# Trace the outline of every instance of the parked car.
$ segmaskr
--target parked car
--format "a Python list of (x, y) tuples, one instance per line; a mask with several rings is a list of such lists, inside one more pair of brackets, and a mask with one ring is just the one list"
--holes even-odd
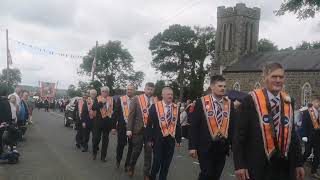
[(77, 103), (79, 99), (82, 99), (79, 97), (75, 97), (70, 100), (69, 104), (66, 105), (64, 119), (64, 126), (67, 127), (71, 127), (71, 125), (74, 129), (75, 127), (75, 123), (76, 115), (75, 108), (78, 103)]

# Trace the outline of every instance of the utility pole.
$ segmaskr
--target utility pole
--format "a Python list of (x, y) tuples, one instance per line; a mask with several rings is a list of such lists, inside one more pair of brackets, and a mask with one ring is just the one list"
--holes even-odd
[(8, 88), (10, 86), (9, 81), (9, 48), (8, 33), (8, 29), (6, 29), (6, 48), (7, 62), (7, 73), (6, 74)]
[(96, 68), (97, 55), (98, 41), (96, 41), (95, 54), (92, 66), (93, 67), (95, 68), (92, 68), (92, 82), (94, 82), (94, 75)]

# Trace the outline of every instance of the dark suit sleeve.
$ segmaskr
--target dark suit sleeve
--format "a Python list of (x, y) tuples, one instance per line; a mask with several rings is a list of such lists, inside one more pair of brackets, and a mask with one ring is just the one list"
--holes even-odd
[(234, 161), (234, 165), (236, 170), (241, 169), (247, 169), (246, 161), (245, 160), (245, 156), (246, 142), (248, 134), (249, 129), (250, 113), (255, 112), (255, 110), (252, 98), (249, 94), (245, 99), (242, 105), (240, 115), (240, 119), (234, 122), (234, 132), (232, 145), (233, 149)]
[(155, 122), (156, 124), (158, 120), (155, 108), (155, 107), (154, 103), (150, 108), (149, 110), (149, 114), (148, 121), (146, 128), (146, 133), (147, 141), (150, 142), (156, 140), (154, 139), (155, 137)]
[(116, 129), (117, 123), (117, 118), (116, 120), (117, 116), (116, 118), (118, 112), (117, 112), (119, 109), (117, 101), (113, 98), (113, 106), (114, 104), (113, 109), (113, 113), (111, 118), (112, 126), (111, 124), (112, 128), (112, 129)]
[(239, 115), (235, 109), (232, 101), (231, 103), (230, 115), (229, 122), (228, 137), (228, 145), (232, 145), (232, 140), (234, 136), (234, 126), (235, 126), (234, 124), (237, 120)]
[(179, 109), (178, 116), (176, 127), (176, 132), (175, 136), (176, 142), (180, 144), (181, 142), (182, 133), (181, 128), (180, 115), (180, 111)]
[(203, 112), (201, 99), (198, 99), (196, 102), (194, 111), (191, 116), (191, 121), (190, 136), (189, 149), (191, 150), (193, 150), (197, 149), (198, 145), (200, 131), (200, 127), (201, 119), (203, 115)]
[(302, 129), (303, 129), (302, 133), (302, 137), (307, 137), (309, 140), (311, 137), (313, 127), (311, 118), (309, 113), (308, 110), (307, 110), (303, 112), (302, 117)]
[(95, 98), (93, 105), (92, 110), (97, 111), (101, 110), (100, 109), (100, 108), (97, 98)]
[(294, 163), (295, 167), (303, 167), (303, 159), (302, 155), (301, 142), (297, 135), (295, 128), (294, 124), (292, 128), (291, 141), (289, 149), (289, 152), (293, 154), (294, 158)]

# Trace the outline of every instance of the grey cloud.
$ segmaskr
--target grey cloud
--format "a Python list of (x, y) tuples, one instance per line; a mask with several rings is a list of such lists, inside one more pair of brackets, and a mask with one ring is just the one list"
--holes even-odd
[(27, 23), (37, 24), (53, 28), (65, 27), (73, 25), (74, 17), (76, 10), (76, 0), (58, 0), (52, 1), (32, 0), (24, 1), (18, 0), (1, 0), (0, 13), (2, 15), (10, 16), (20, 21)]

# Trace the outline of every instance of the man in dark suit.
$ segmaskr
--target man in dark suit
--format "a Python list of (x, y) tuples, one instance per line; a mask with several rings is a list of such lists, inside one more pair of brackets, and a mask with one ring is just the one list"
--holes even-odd
[(226, 155), (228, 155), (232, 137), (232, 127), (234, 116), (234, 112), (233, 103), (225, 96), (226, 80), (220, 75), (211, 76), (210, 86), (212, 93), (197, 100), (195, 106), (191, 119), (191, 128), (189, 148), (190, 155), (194, 158), (198, 158), (201, 171), (199, 175), (199, 180), (219, 180), (225, 164)]
[(147, 131), (147, 137), (149, 144), (153, 144), (153, 162), (150, 176), (150, 180), (155, 180), (157, 175), (160, 169), (159, 180), (166, 180), (169, 168), (171, 163), (175, 148), (175, 144), (180, 147), (181, 139), (181, 130), (179, 109), (178, 105), (173, 103), (173, 92), (171, 88), (165, 87), (162, 91), (163, 100), (156, 103), (152, 105), (149, 111), (149, 119), (146, 131)]
[(317, 179), (320, 179), (320, 175), (317, 173), (317, 169), (319, 165), (320, 155), (320, 130), (319, 117), (320, 99), (318, 98), (317, 98), (312, 101), (312, 107), (309, 107), (307, 110), (303, 111), (302, 118), (302, 126), (303, 130), (302, 139), (305, 143), (305, 150), (303, 158), (305, 162), (310, 155), (312, 150), (313, 148), (313, 153), (314, 157), (312, 162), (311, 175), (313, 177)]
[(125, 170), (127, 173), (128, 169), (130, 160), (132, 152), (132, 139), (128, 139), (127, 135), (126, 134), (127, 129), (126, 127), (128, 120), (130, 105), (130, 103), (134, 95), (135, 91), (135, 87), (131, 84), (130, 83), (127, 87), (126, 91), (126, 95), (119, 97), (118, 101), (116, 102), (115, 109), (115, 121), (116, 125), (113, 125), (117, 127), (117, 133), (118, 137), (116, 157), (117, 163), (116, 165), (118, 169), (119, 168), (121, 160), (122, 160), (123, 152), (126, 145), (127, 143), (128, 145), (128, 150), (125, 162)]
[(285, 72), (280, 63), (267, 63), (263, 68), (264, 88), (252, 91), (244, 100), (241, 108), (241, 119), (235, 122), (235, 131), (233, 145), (235, 172), (237, 179), (242, 180), (285, 180), (304, 179), (304, 171), (302, 163), (301, 149), (299, 140), (294, 129), (293, 118), (293, 110), (290, 97), (286, 93), (282, 91), (285, 79)]
[(104, 86), (105, 87), (101, 87), (101, 95), (96, 98), (94, 102), (93, 107), (92, 109), (97, 112), (96, 117), (94, 121), (93, 138), (93, 160), (96, 160), (97, 153), (99, 144), (102, 136), (101, 151), (101, 160), (102, 162), (106, 162), (107, 149), (108, 148), (110, 131), (112, 131), (112, 135), (116, 133), (116, 129), (114, 127), (114, 118), (113, 114), (114, 108), (114, 99), (110, 96), (109, 95), (110, 91), (108, 87)]
[(133, 150), (130, 162), (130, 166), (128, 172), (128, 174), (131, 178), (134, 174), (134, 169), (143, 147), (144, 147), (144, 180), (148, 180), (150, 175), (152, 156), (152, 148), (147, 142), (145, 128), (147, 124), (149, 113), (149, 109), (152, 104), (156, 102), (156, 98), (152, 96), (155, 88), (154, 83), (149, 82), (145, 84), (144, 94), (137, 96), (133, 98), (130, 104), (129, 114), (127, 126), (127, 136), (132, 139), (133, 146)]

